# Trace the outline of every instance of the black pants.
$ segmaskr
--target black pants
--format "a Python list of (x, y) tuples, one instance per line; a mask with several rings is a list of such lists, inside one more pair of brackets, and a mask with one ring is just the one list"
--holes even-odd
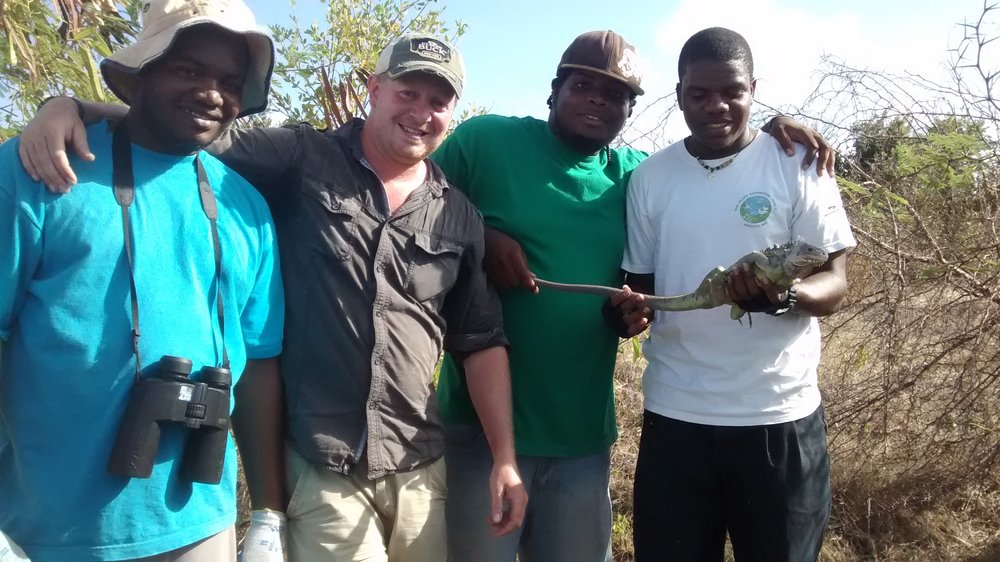
[(637, 562), (722, 562), (727, 530), (738, 562), (801, 562), (817, 560), (828, 521), (831, 503), (825, 418), (821, 407), (805, 418), (781, 424), (743, 427), (710, 426), (683, 422), (645, 411), (634, 485), (634, 542)]

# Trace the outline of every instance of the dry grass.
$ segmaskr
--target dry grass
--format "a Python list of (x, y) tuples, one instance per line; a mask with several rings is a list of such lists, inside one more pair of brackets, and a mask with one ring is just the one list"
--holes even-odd
[[(853, 434), (841, 432), (831, 439), (832, 482), (834, 498), (830, 527), (820, 559), (824, 562), (964, 561), (969, 562), (1000, 562), (1000, 475), (993, 473), (967, 480), (947, 478), (948, 485), (934, 474), (900, 476), (897, 470), (884, 460), (893, 458), (873, 449), (863, 454), (851, 442)], [(631, 520), (632, 481), (641, 425), (641, 375), (646, 361), (635, 355), (632, 344), (626, 342), (620, 350), (615, 385), (621, 435), (612, 455), (612, 500), (615, 513), (613, 545), (615, 562), (632, 561)], [(820, 381), (828, 408), (836, 409), (833, 397), (849, 395), (852, 381), (847, 379), (824, 380)], [(827, 342), (826, 355), (842, 359), (854, 341), (849, 337), (847, 342)], [(910, 450), (904, 459), (919, 454), (920, 450)], [(909, 443), (909, 449), (920, 449), (922, 443)], [(893, 448), (907, 448), (906, 444), (894, 443)], [(731, 552), (727, 551), (727, 560), (732, 560)]]
[(620, 348), (615, 377), (615, 392), (620, 436), (612, 451), (611, 497), (614, 516), (612, 546), (615, 561), (630, 561), (634, 559), (632, 540), (632, 513), (633, 481), (642, 422), (643, 401), (641, 389), (641, 376), (646, 363), (632, 342), (624, 342)]
[[(861, 429), (849, 426), (856, 421), (848, 417), (841, 428), (831, 421), (830, 440), (834, 500), (830, 527), (820, 559), (824, 562), (996, 562), (1000, 561), (1000, 474), (995, 470), (977, 471), (959, 454), (951, 464), (929, 453), (936, 449), (926, 440), (940, 438), (940, 433), (923, 433), (912, 428), (924, 422), (913, 418), (911, 410), (881, 404), (869, 413)], [(615, 562), (634, 561), (632, 546), (632, 484), (641, 428), (642, 401), (641, 376), (646, 363), (632, 342), (624, 342), (620, 350), (615, 382), (620, 437), (612, 452), (613, 549)], [(867, 369), (857, 368), (860, 345), (873, 337), (871, 322), (858, 315), (834, 329), (827, 325), (821, 384), (828, 413), (835, 413), (855, 403), (868, 386), (859, 383), (859, 378), (872, 375)], [(248, 499), (241, 474), (238, 496), (240, 507), (240, 536), (247, 523)], [(915, 468), (909, 460), (923, 456), (929, 458)], [(995, 423), (985, 431), (998, 432)], [(877, 356), (865, 360), (876, 365)]]

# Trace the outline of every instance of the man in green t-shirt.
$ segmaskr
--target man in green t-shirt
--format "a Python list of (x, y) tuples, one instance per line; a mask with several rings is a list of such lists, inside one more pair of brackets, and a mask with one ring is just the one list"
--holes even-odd
[[(518, 463), (530, 500), (522, 529), (495, 539), (481, 515), (491, 500), (482, 485), (491, 471), (489, 448), (473, 408), (462, 367), (447, 355), (442, 369), (438, 389), (446, 432), (446, 458), (449, 495), (446, 510), (450, 561), (512, 562), (518, 553), (521, 561), (578, 562), (610, 560), (611, 508), (609, 494), (610, 448), (617, 437), (613, 384), (618, 335), (631, 336), (646, 326), (640, 321), (617, 332), (602, 321), (602, 300), (593, 296), (536, 290), (531, 273), (547, 280), (617, 286), (623, 282), (620, 267), (625, 237), (625, 187), (632, 171), (648, 154), (627, 147), (613, 149), (608, 146), (621, 131), (642, 89), (636, 50), (615, 32), (600, 31), (581, 34), (564, 53), (551, 86), (549, 121), (488, 115), (463, 122), (432, 156), (454, 185), (467, 194), (486, 220), (487, 270), (500, 291), (505, 330), (509, 337), (515, 436)], [(820, 142), (810, 131), (786, 119), (785, 125), (808, 145)], [(826, 165), (830, 157), (825, 149), (820, 160)]]

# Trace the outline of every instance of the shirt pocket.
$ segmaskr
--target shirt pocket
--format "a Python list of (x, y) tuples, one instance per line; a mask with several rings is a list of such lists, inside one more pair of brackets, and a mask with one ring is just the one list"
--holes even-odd
[(361, 212), (361, 204), (353, 198), (339, 198), (330, 192), (324, 191), (311, 194), (312, 199), (319, 203), (315, 210), (311, 210), (308, 214), (315, 217), (312, 221), (304, 221), (298, 227), (314, 229), (315, 233), (309, 236), (313, 241), (313, 247), (321, 254), (338, 261), (347, 261), (350, 257), (358, 237), (358, 216)]
[(413, 235), (413, 251), (409, 276), (407, 282), (407, 292), (417, 301), (427, 301), (442, 294), (454, 285), (458, 277), (463, 247), (458, 243), (433, 234), (418, 232)]

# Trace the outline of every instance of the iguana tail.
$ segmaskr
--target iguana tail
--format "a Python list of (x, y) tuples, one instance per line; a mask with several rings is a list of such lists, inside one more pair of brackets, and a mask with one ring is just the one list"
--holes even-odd
[[(645, 305), (654, 310), (665, 311), (681, 311), (712, 308), (727, 303), (724, 282), (724, 270), (720, 267), (709, 273), (694, 292), (673, 296), (667, 296), (643, 295)], [(610, 287), (593, 285), (557, 283), (535, 277), (535, 283), (540, 287), (549, 288), (563, 291), (596, 295), (610, 298), (621, 290)]]

